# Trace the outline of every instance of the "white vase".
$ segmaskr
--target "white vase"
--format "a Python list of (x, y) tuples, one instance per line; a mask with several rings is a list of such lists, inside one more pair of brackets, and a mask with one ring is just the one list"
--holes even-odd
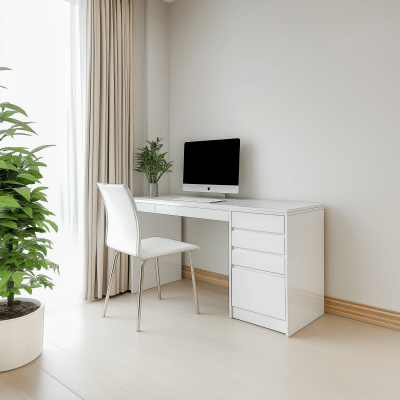
[[(40, 306), (37, 310), (27, 315), (13, 319), (0, 321), (0, 372), (6, 371), (20, 367), (27, 364), (37, 358), (43, 351), (44, 312), (45, 308), (44, 303), (34, 299), (20, 297), (16, 297), (15, 300), (31, 302)], [(7, 299), (1, 299), (0, 304), (7, 302)]]

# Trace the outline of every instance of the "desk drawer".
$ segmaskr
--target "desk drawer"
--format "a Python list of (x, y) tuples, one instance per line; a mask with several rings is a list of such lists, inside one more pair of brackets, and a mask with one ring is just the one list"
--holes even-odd
[(212, 220), (225, 221), (229, 220), (229, 211), (193, 207), (177, 206), (163, 205), (155, 204), (155, 212), (160, 214), (173, 215), (187, 217), (206, 219)]
[(232, 232), (232, 247), (238, 247), (244, 249), (253, 250), (277, 254), (284, 255), (285, 253), (285, 240), (284, 236), (280, 236), (257, 232), (237, 230), (234, 229)]
[(245, 250), (239, 249), (233, 249), (232, 252), (232, 264), (236, 265), (250, 268), (267, 272), (271, 272), (281, 274), (285, 274), (285, 260), (283, 256), (270, 254), (256, 251)]
[(232, 227), (236, 228), (245, 229), (264, 232), (279, 233), (285, 233), (285, 217), (283, 216), (272, 215), (242, 212), (232, 212)]
[(263, 273), (255, 272), (234, 267), (232, 270), (232, 305), (239, 308), (275, 318), (285, 320), (285, 308), (286, 303), (285, 292), (285, 278), (277, 277)]
[(136, 202), (136, 204), (138, 211), (143, 212), (145, 212), (154, 213), (155, 207), (155, 205), (153, 204), (146, 203)]

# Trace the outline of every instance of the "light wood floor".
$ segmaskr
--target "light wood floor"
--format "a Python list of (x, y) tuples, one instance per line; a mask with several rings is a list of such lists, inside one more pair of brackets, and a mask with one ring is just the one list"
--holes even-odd
[(99, 318), (104, 300), (52, 308), (46, 312), (44, 352), (37, 360), (22, 368), (0, 374), (0, 400), (54, 400), (91, 399), (96, 400), (133, 399), (192, 400), (247, 399), (333, 400), (352, 399), (400, 399), (400, 332), (327, 314), (288, 339), (282, 334), (239, 321), (228, 318), (228, 291), (198, 282), (200, 315), (195, 315), (190, 281), (185, 279), (162, 287), (164, 300), (158, 301), (155, 289), (145, 291), (142, 312), (142, 333), (135, 333), (137, 296), (128, 293), (111, 298), (106, 319)]

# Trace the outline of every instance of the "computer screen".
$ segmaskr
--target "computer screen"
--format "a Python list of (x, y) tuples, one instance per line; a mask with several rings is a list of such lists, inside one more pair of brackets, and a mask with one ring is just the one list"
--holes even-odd
[(196, 185), (239, 186), (239, 167), (240, 145), (240, 139), (235, 138), (229, 139), (189, 142), (186, 142), (184, 146), (184, 160), (183, 181), (184, 185)]

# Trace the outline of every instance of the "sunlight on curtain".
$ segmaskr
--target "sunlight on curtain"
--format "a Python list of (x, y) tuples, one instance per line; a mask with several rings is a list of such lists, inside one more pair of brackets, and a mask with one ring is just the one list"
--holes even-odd
[(43, 175), (42, 186), (49, 186), (47, 208), (57, 215), (53, 219), (59, 226), (59, 232), (43, 235), (53, 241), (54, 250), (49, 252), (48, 258), (60, 265), (60, 276), (48, 273), (56, 285), (53, 290), (36, 289), (31, 296), (49, 303), (79, 298), (82, 288), (83, 264), (83, 163), (85, 142), (84, 137), (85, 95), (86, 76), (85, 67), (85, 1), (81, 0), (0, 0), (0, 66), (8, 67), (13, 70), (0, 73), (0, 84), (9, 89), (0, 91), (0, 100), (11, 102), (20, 106), (27, 112), (29, 121), (36, 122), (33, 127), (39, 135), (30, 138), (20, 137), (6, 141), (3, 146), (21, 146), (32, 148), (45, 144), (53, 144), (57, 146), (42, 150), (41, 155), (48, 166), (41, 171)]

